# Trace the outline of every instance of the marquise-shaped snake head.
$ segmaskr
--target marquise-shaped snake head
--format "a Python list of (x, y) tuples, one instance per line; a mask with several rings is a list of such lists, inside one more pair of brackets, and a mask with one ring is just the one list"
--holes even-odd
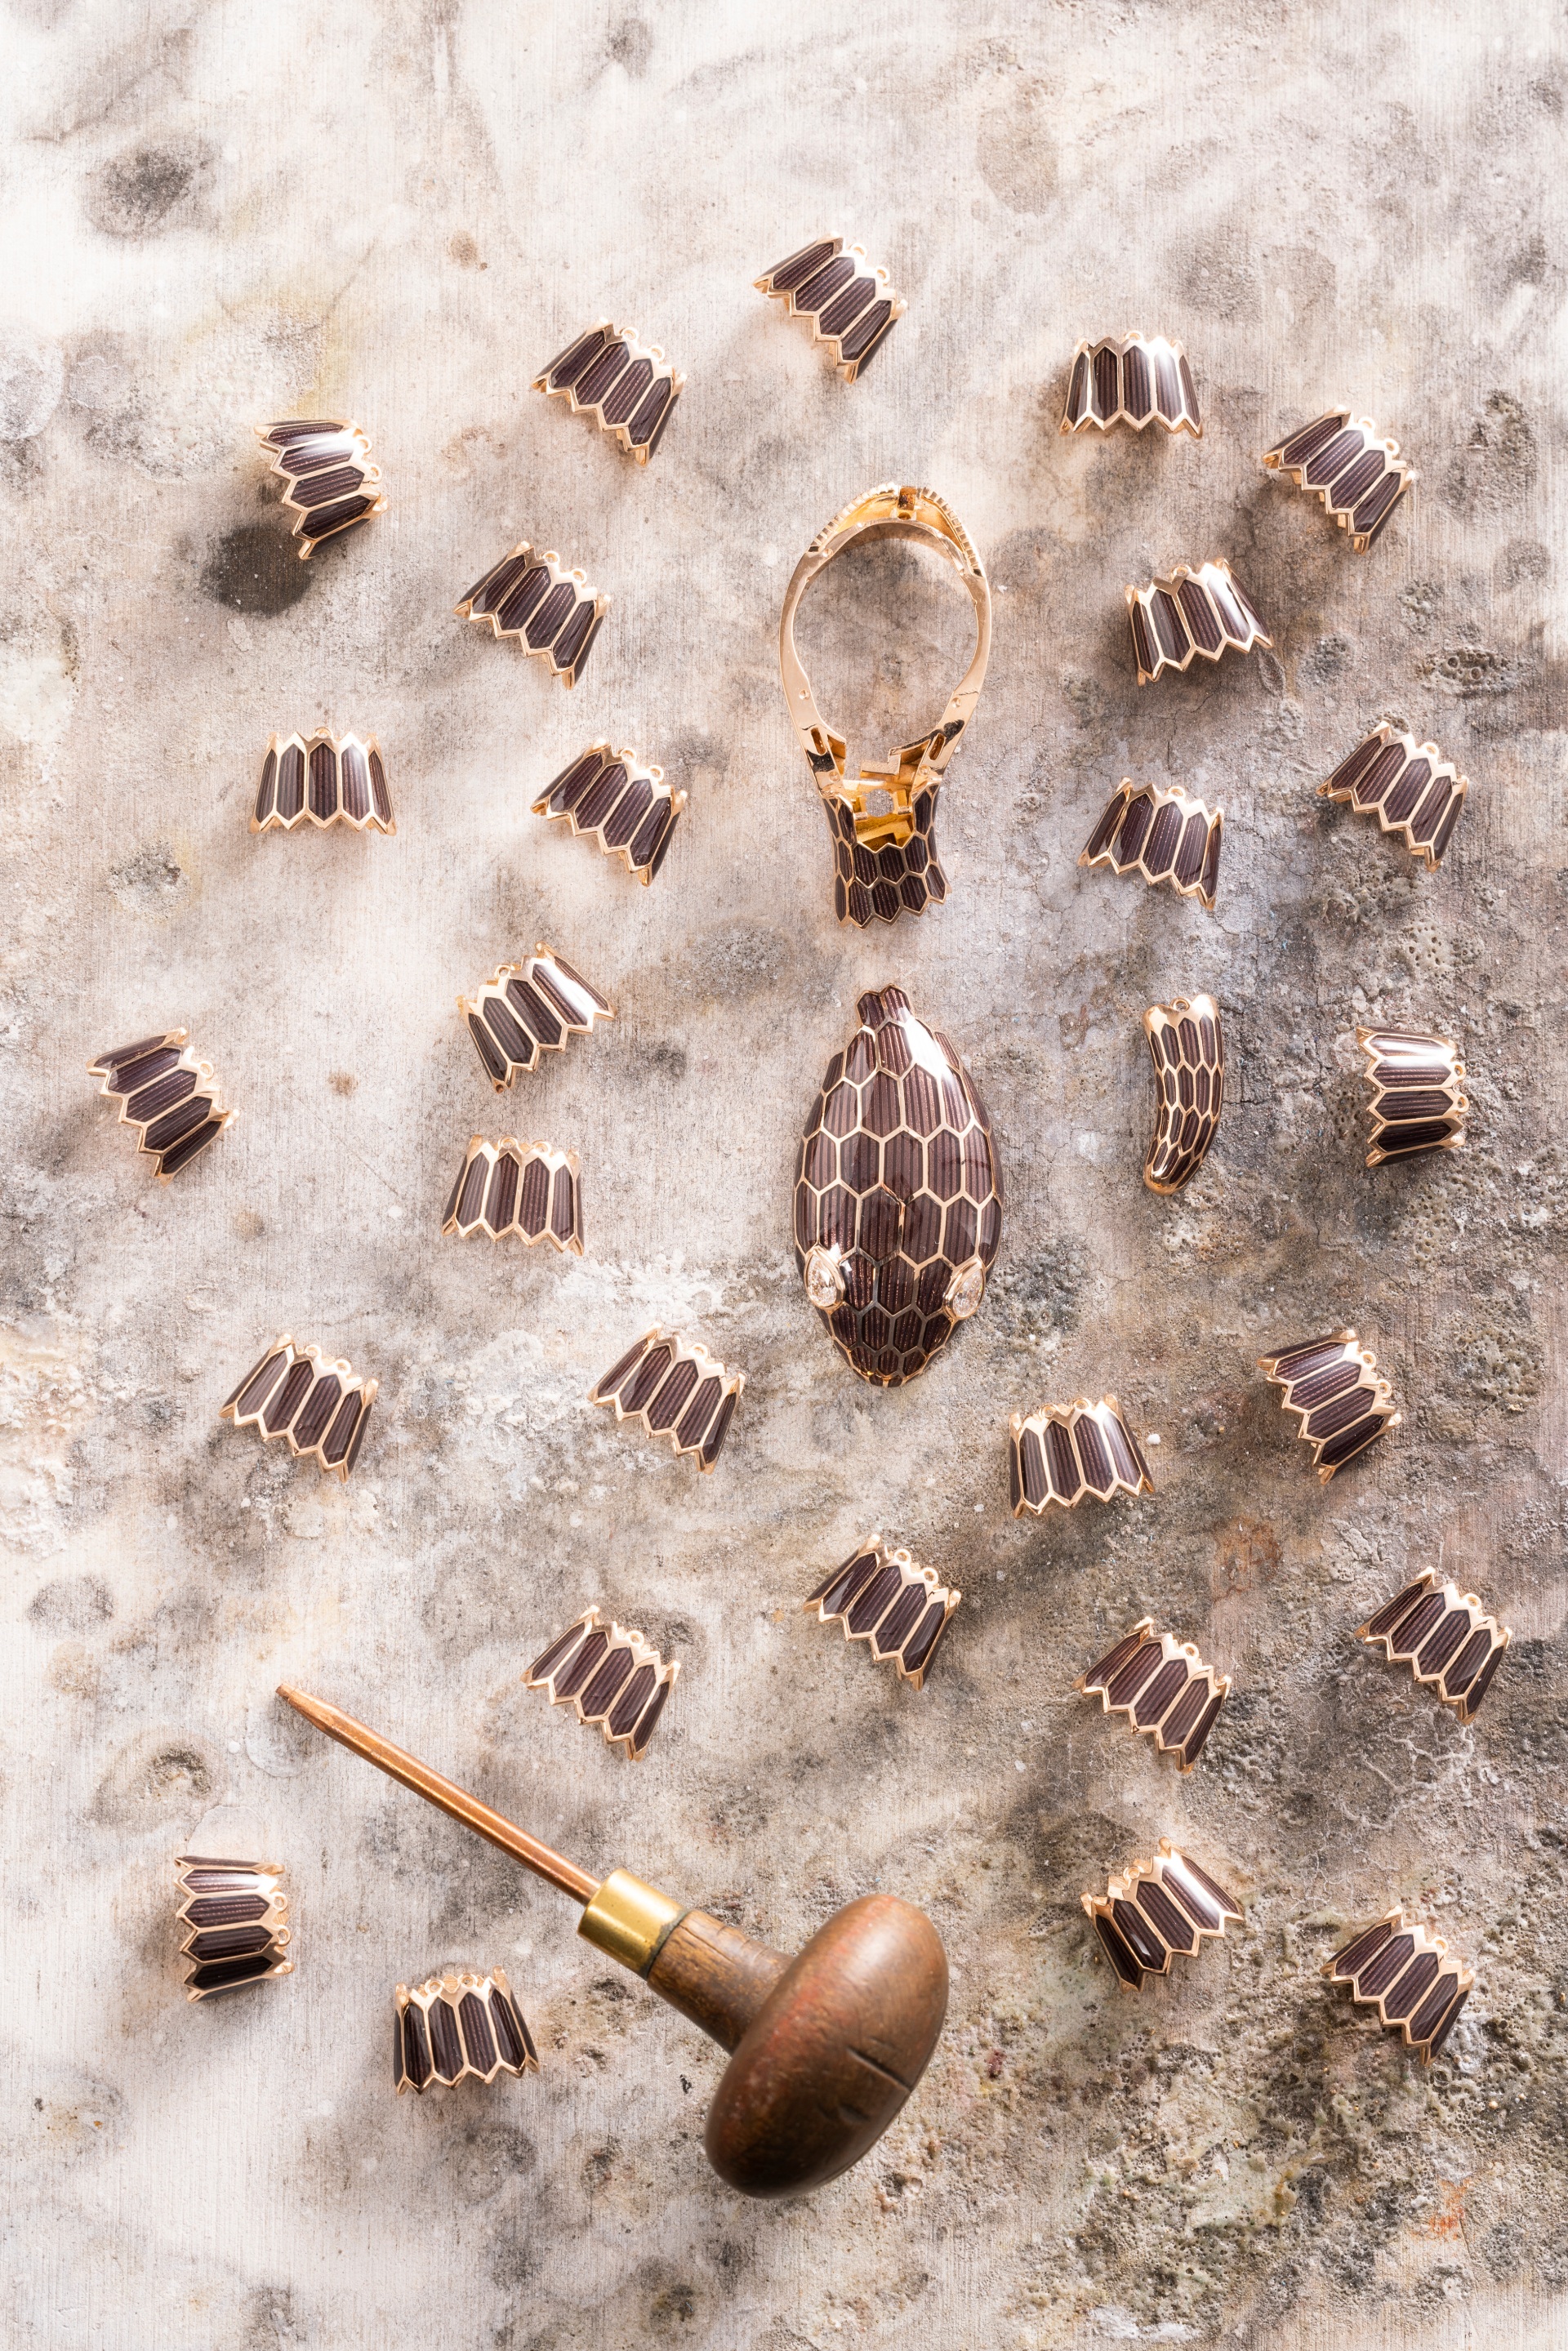
[(796, 1256), (807, 1294), (847, 1362), (864, 1379), (885, 1385), (900, 1384), (922, 1373), (980, 1302), (1001, 1235), (1002, 1178), (988, 1113), (954, 1047), (915, 1017), (903, 990), (888, 986), (859, 998), (860, 1028), (830, 1064), (800, 1145), (793, 1205)]

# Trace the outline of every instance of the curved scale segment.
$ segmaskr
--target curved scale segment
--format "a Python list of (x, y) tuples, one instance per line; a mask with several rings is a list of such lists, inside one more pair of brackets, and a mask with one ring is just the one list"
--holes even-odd
[(1182, 1188), (1197, 1170), (1215, 1137), (1223, 1104), (1225, 1054), (1219, 1007), (1210, 996), (1149, 1007), (1143, 1017), (1156, 1084), (1155, 1128), (1145, 1163), (1144, 1182), (1154, 1192), (1170, 1196)]
[(1300, 489), (1320, 496), (1328, 514), (1349, 536), (1356, 552), (1369, 549), (1419, 475), (1400, 454), (1397, 441), (1381, 437), (1370, 418), (1354, 419), (1348, 403), (1324, 413), (1263, 455), (1264, 466), (1290, 476)]

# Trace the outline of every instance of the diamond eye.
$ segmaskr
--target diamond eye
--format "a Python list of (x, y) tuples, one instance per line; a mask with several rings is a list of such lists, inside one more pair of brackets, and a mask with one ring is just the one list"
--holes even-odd
[(804, 1269), (804, 1282), (809, 1301), (822, 1312), (831, 1312), (841, 1301), (844, 1294), (844, 1280), (838, 1250), (817, 1244), (808, 1252)]
[(985, 1266), (978, 1258), (973, 1258), (956, 1270), (948, 1286), (945, 1301), (955, 1321), (967, 1320), (977, 1311), (982, 1301), (986, 1277)]

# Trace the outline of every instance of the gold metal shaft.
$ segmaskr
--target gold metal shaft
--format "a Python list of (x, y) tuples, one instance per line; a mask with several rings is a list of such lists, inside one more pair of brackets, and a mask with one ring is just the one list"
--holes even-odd
[(540, 1878), (585, 1905), (592, 1904), (601, 1883), (521, 1830), (467, 1792), (355, 1719), (328, 1704), (284, 1685), (277, 1693), (321, 1730), (512, 1857)]

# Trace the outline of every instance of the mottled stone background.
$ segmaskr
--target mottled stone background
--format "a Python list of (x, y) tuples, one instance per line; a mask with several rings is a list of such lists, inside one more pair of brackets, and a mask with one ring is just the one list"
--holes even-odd
[[(0, 599), (6, 892), (3, 1531), (11, 1624), (1, 1712), (6, 1844), (6, 2344), (110, 2351), (1557, 2343), (1568, 2282), (1563, 2116), (1563, 152), (1558, 9), (1420, 5), (669, 6), (646, 16), (500, 0), (9, 0)], [(699, 2147), (719, 2053), (575, 1939), (570, 1908), (298, 1725), (270, 1696), (287, 1677), (366, 1714), (591, 1865), (626, 1864), (789, 1947), (855, 1894), (885, 1886), (927, 1906), (948, 1941), (946, 2035), (900, 2123), (853, 2175), (808, 2203), (760, 2209), (724, 2192)], [(774, 667), (781, 590), (798, 551), (845, 498), (891, 475), (955, 503), (996, 585), (991, 682), (950, 775), (946, 910), (865, 938), (831, 922), (824, 829)], [(803, 1303), (786, 1243), (794, 1140), (858, 988), (895, 977), (967, 1053), (998, 1120), (1010, 1204), (984, 1311), (925, 1379), (873, 1395), (847, 1374)], [(869, 748), (937, 711), (965, 653), (966, 604), (896, 547), (840, 566), (807, 614), (828, 708)], [(1164, 1832), (1246, 1896), (1245, 1932), (1136, 2001), (1122, 1997), (1092, 1948), (1078, 1894)], [(503, 1963), (545, 2056), (542, 2076), (394, 2104), (388, 2083), (392, 1988), (447, 1963)], [(258, 1850), (287, 1865), (297, 1971), (229, 2002), (188, 2008), (173, 1955), (171, 1856)], [(1158, 1497), (1016, 1526), (1006, 1513), (1005, 1416), (1112, 1388), (1157, 1434)], [(1417, 2067), (1317, 1973), (1346, 1921), (1422, 1905), (1479, 1970), (1449, 2060)], [(678, 1652), (685, 1667), (650, 1759), (632, 1768), (519, 1685), (527, 1658), (591, 1599)], [(922, 1695), (806, 1621), (801, 1594), (873, 1525), (961, 1583), (967, 1598)], [(216, 1419), (237, 1374), (280, 1327), (378, 1374), (382, 1400), (347, 1489)], [(1237, 1690), (1188, 1781), (1071, 1692), (1087, 1659), (1145, 1609), (1198, 1639)], [(584, 1405), (588, 1384), (647, 1322), (690, 1328), (749, 1375), (711, 1480)], [(590, 1252), (581, 1264), (441, 1239), (450, 1178), (476, 1127), (580, 1149)], [(1368, 1173), (1352, 1032), (1358, 1018), (1432, 1023), (1461, 1040), (1475, 1107), (1463, 1155)], [(1514, 1628), (1478, 1726), (1462, 1728), (1348, 1636), (1411, 1572), (1436, 1562)], [(1188, 1193), (1156, 1200), (1139, 1182), (1151, 1086), (1142, 1008), (1205, 987), (1221, 999), (1233, 1077), (1216, 1152)], [(1405, 1426), (1326, 1490), (1252, 1361), (1272, 1343), (1354, 1322), (1396, 1383)], [(214, 1152), (159, 1188), (83, 1065), (131, 1036), (186, 1024), (241, 1116)], [(865, 381), (847, 390), (752, 289), (758, 271), (825, 227), (867, 242), (910, 306)], [(497, 1102), (453, 1003), (545, 938), (617, 1004), (616, 1023)], [(1205, 407), (1202, 444), (1058, 438), (1066, 360), (1079, 335), (1137, 325), (1187, 341)], [(1317, 505), (1265, 476), (1258, 454), (1341, 393), (1401, 437), (1422, 475), (1416, 499), (1358, 558)], [(1107, 791), (1123, 774), (1171, 775), (1227, 810), (1219, 912), (1075, 869)], [(664, 875), (647, 893), (527, 808), (593, 736), (663, 762), (691, 804)], [(690, 388), (647, 471), (528, 387), (536, 366), (607, 310), (657, 339)], [(456, 596), (524, 535), (560, 549), (613, 601), (577, 693), (451, 614)], [(1473, 778), (1455, 843), (1433, 877), (1314, 787), (1386, 714), (1437, 737)], [(1122, 583), (1224, 553), (1273, 627), (1275, 652), (1139, 691)], [(267, 733), (376, 728), (401, 827), (255, 841), (246, 828)], [(290, 413), (352, 414), (384, 466), (389, 510), (300, 564), (249, 433)]]

